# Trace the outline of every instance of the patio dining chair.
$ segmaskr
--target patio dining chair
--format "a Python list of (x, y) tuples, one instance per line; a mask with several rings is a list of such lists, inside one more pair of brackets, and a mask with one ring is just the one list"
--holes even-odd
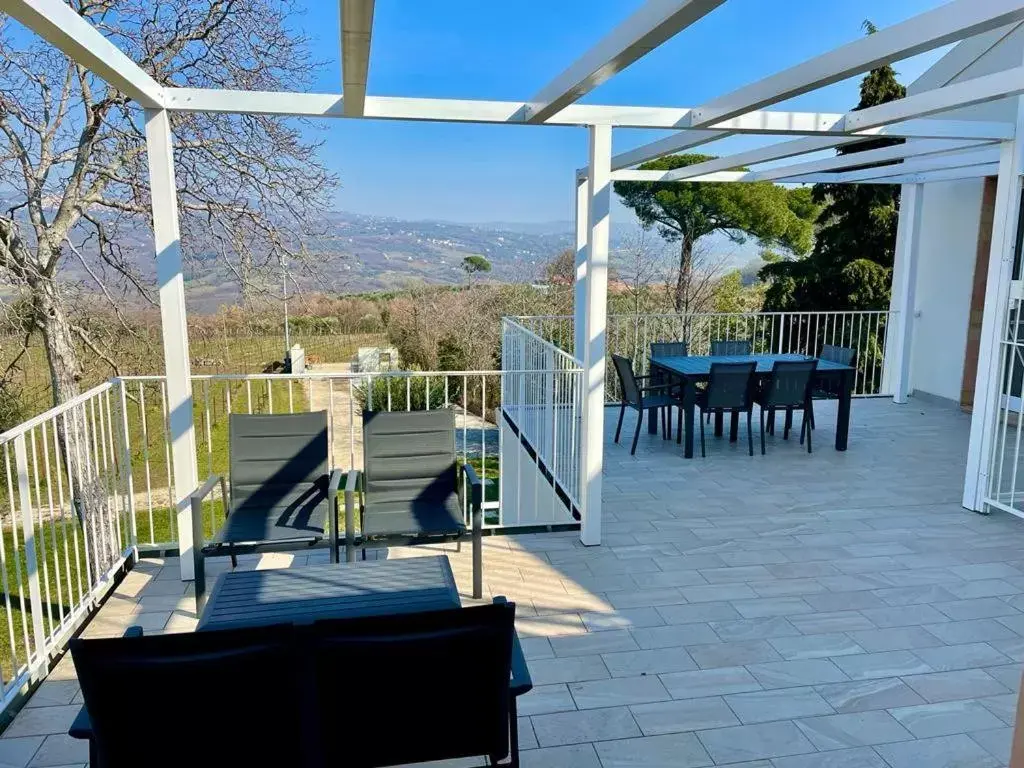
[[(688, 355), (688, 346), (686, 341), (675, 341), (673, 342), (651, 342), (650, 347), (650, 359), (657, 357), (684, 357)], [(671, 377), (661, 370), (652, 366), (650, 370), (650, 377), (651, 387), (659, 387), (663, 385), (672, 383)], [(672, 420), (671, 409), (669, 407), (667, 423), (667, 436), (670, 440), (672, 436)], [(678, 402), (674, 404), (680, 408), (681, 417), (681, 406)]]
[(760, 419), (761, 427), (761, 453), (765, 455), (765, 422), (766, 416), (774, 421), (774, 414), (778, 409), (786, 412), (786, 426), (783, 437), (787, 439), (794, 409), (803, 411), (801, 427), (800, 442), (802, 446), (806, 433), (808, 454), (812, 451), (810, 417), (812, 404), (811, 393), (812, 382), (817, 365), (817, 359), (797, 361), (775, 361), (770, 378), (764, 384), (762, 388), (755, 396), (755, 400), (761, 407)]
[(649, 376), (636, 376), (633, 370), (632, 360), (613, 353), (612, 357), (622, 393), (618, 421), (614, 439), (615, 444), (619, 441), (624, 415), (627, 407), (637, 411), (637, 421), (631, 448), (631, 456), (635, 454), (644, 415), (647, 411), (654, 410), (661, 416), (663, 438), (667, 439), (671, 407), (679, 403), (671, 394), (674, 384), (663, 384), (656, 386), (641, 386), (640, 382), (651, 380)]
[[(347, 561), (354, 561), (356, 548), (362, 548), (364, 558), (367, 547), (426, 544), (455, 541), (460, 543), (468, 535), (464, 510), (468, 509), (472, 522), (473, 597), (482, 597), (482, 564), (483, 486), (469, 462), (459, 464), (456, 459), (454, 409), (440, 408), (435, 410), (402, 412), (367, 411), (363, 413), (364, 470), (351, 472), (345, 488), (345, 540)], [(359, 532), (355, 530), (356, 507), (359, 514)]]
[[(695, 404), (701, 410), (701, 415), (715, 413), (747, 413), (748, 446), (750, 455), (753, 456), (753, 441), (751, 429), (754, 379), (757, 362), (741, 363), (713, 363), (710, 368), (710, 373), (707, 387), (696, 395)], [(700, 418), (701, 456), (706, 457), (704, 419)]]
[(752, 354), (752, 340), (748, 339), (736, 339), (734, 340), (715, 340), (711, 341), (711, 356), (747, 356)]
[[(752, 354), (752, 340), (746, 339), (738, 339), (734, 340), (712, 340), (710, 346), (710, 354), (717, 357), (728, 356), (747, 356)], [(711, 413), (708, 413), (706, 419), (710, 423)]]
[[(831, 344), (824, 344), (819, 359), (825, 361), (833, 362), (843, 365), (852, 365), (855, 355), (855, 349)], [(832, 379), (821, 376), (815, 376), (812, 385), (812, 400), (836, 399), (839, 395), (835, 383)], [(815, 428), (813, 401), (808, 414), (810, 429)]]
[[(230, 555), (233, 568), (237, 566), (237, 555), (258, 552), (278, 552), (329, 546), (331, 563), (338, 561), (338, 528), (336, 500), (342, 473), (328, 470), (328, 424), (326, 411), (290, 414), (230, 414), (229, 419), (229, 468), (228, 483), (222, 476), (212, 475), (191, 497), (196, 608), (201, 609), (206, 593), (205, 558)], [(203, 502), (218, 485), (221, 489), (227, 516), (212, 540), (204, 541)]]

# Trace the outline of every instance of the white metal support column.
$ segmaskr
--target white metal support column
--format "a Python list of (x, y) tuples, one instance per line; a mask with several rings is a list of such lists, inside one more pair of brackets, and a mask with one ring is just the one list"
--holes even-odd
[(920, 236), (924, 184), (903, 185), (900, 203), (900, 209), (895, 257), (894, 274), (898, 282), (894, 285), (892, 308), (897, 311), (892, 335), (893, 351), (886, 362), (895, 403), (906, 404), (910, 389), (910, 375)]
[[(1024, 169), (1023, 143), (1016, 139), (1003, 142), (1000, 156), (998, 180), (979, 352), (964, 488), (963, 506), (981, 512), (988, 484), (993, 439), (997, 422), (1002, 374), (1000, 348), (1006, 323), (1021, 190), (1021, 174)], [(1024, 130), (1024, 105), (1018, 107), (1017, 130), (1020, 136)]]
[[(585, 545), (598, 545), (601, 541), (603, 445), (604, 441), (604, 400), (607, 292), (610, 229), (612, 130), (610, 125), (590, 126), (590, 145), (588, 175), (588, 224), (586, 256), (586, 277), (583, 295), (584, 354), (583, 358), (584, 396), (581, 445), (583, 511), (582, 515), (581, 540)], [(581, 314), (577, 305), (576, 317)]]
[(187, 330), (180, 236), (171, 131), (168, 112), (148, 109), (144, 112), (151, 191), (154, 239), (159, 291), (172, 457), (174, 503), (177, 511), (176, 515), (182, 581), (194, 578), (192, 529), (189, 496), (198, 486), (188, 334)]
[(577, 360), (583, 361), (585, 356), (585, 315), (586, 299), (588, 230), (590, 225), (588, 214), (590, 190), (587, 180), (577, 178), (574, 204), (575, 218), (575, 261), (574, 304), (574, 355)]

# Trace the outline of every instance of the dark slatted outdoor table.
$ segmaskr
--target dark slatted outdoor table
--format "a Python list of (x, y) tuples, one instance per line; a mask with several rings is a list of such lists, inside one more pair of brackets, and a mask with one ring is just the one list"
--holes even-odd
[(218, 577), (198, 625), (198, 631), (289, 623), (310, 623), (316, 620), (419, 612), (462, 607), (449, 561), (445, 555), (393, 560), (311, 566), (302, 568), (227, 572)]
[[(757, 362), (756, 376), (764, 380), (770, 376), (775, 361), (809, 360), (813, 358), (797, 354), (779, 354), (775, 355), (696, 356), (671, 356), (653, 357), (650, 362), (652, 368), (658, 368), (683, 383), (683, 402), (685, 425), (685, 458), (692, 458), (694, 449), (693, 431), (696, 389), (695, 384), (709, 380), (711, 365), (717, 363)], [(850, 410), (855, 371), (853, 367), (819, 359), (815, 378), (826, 379), (837, 385), (838, 403), (835, 448), (839, 451), (847, 450)], [(732, 417), (730, 439), (735, 441), (738, 428), (738, 414), (734, 413)], [(721, 412), (715, 415), (715, 434), (721, 436), (723, 427)], [(657, 424), (652, 410), (649, 425), (649, 432), (657, 433)]]

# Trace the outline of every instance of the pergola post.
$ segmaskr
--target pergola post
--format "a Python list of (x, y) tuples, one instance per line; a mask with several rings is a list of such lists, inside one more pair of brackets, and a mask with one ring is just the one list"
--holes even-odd
[(574, 209), (575, 221), (575, 249), (574, 314), (573, 318), (574, 338), (574, 356), (579, 361), (583, 361), (585, 356), (585, 324), (588, 230), (590, 225), (588, 215), (590, 190), (587, 179), (576, 178)]
[[(989, 481), (989, 467), (1000, 402), (1000, 384), (1003, 378), (1001, 347), (1006, 326), (1021, 197), (1021, 175), (1024, 169), (1024, 144), (1016, 139), (1003, 142), (1001, 152), (981, 331), (973, 408), (964, 485), (963, 506), (981, 512)], [(1017, 120), (1018, 131), (1024, 130), (1024, 104), (1019, 104)]]
[(924, 184), (908, 185), (903, 186), (900, 201), (900, 208), (894, 264), (894, 282), (890, 309), (896, 311), (895, 321), (888, 330), (892, 344), (888, 346), (883, 375), (883, 386), (891, 387), (894, 403), (905, 404), (910, 391), (910, 375), (920, 237)]
[(148, 108), (145, 112), (145, 124), (150, 181), (153, 226), (160, 304), (172, 462), (172, 488), (178, 534), (181, 580), (194, 579), (192, 527), (189, 496), (198, 486), (190, 364), (180, 237), (171, 130), (168, 111)]
[(588, 223), (586, 254), (586, 276), (583, 292), (583, 355), (584, 397), (581, 436), (581, 470), (583, 506), (581, 540), (584, 545), (597, 545), (601, 543), (602, 478), (604, 439), (605, 359), (611, 189), (611, 125), (594, 125), (589, 128), (590, 144), (587, 191)]

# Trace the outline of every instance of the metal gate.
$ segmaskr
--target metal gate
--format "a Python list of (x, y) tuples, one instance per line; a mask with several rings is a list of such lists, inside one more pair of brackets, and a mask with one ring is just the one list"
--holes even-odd
[(1022, 277), (1022, 243), (1024, 239), (1024, 201), (1017, 222), (1016, 241), (1007, 315), (1001, 333), (999, 353), (999, 395), (993, 429), (992, 449), (988, 470), (988, 485), (985, 496), (986, 511), (990, 508), (1000, 509), (1024, 518), (1024, 454), (1021, 449), (1024, 444), (1024, 281)]

